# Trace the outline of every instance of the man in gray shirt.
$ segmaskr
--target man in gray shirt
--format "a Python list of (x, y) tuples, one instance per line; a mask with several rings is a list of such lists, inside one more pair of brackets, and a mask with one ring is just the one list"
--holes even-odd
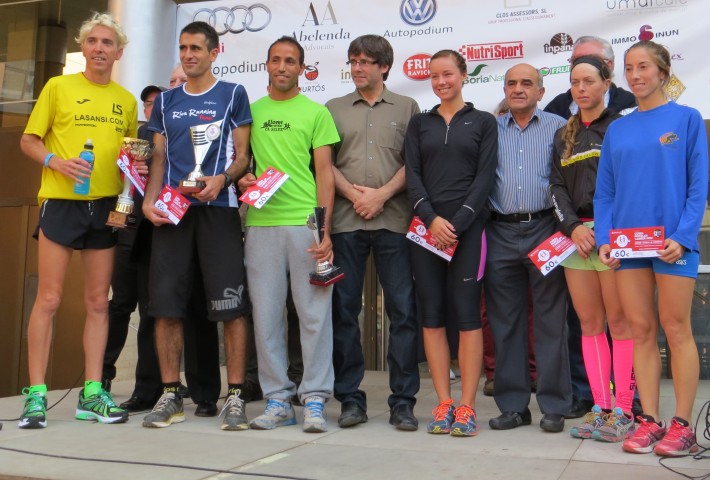
[(375, 35), (364, 35), (352, 41), (348, 50), (348, 61), (356, 90), (348, 95), (330, 100), (326, 105), (334, 118), (341, 140), (335, 147), (334, 168), (336, 187), (332, 232), (335, 262), (345, 272), (345, 278), (334, 285), (333, 302), (333, 361), (335, 372), (335, 397), (343, 404), (338, 426), (345, 428), (367, 421), (366, 393), (359, 389), (365, 370), (358, 317), (362, 308), (362, 293), (367, 257), (372, 252), (379, 278), (384, 291), (385, 308), (390, 322), (389, 342), (387, 359), (390, 375), (390, 424), (401, 430), (409, 431), (418, 429), (418, 422), (412, 411), (420, 385), (417, 361), (418, 325), (416, 321), (408, 242), (405, 236), (412, 215), (405, 188), (403, 150), (404, 135), (410, 118), (420, 110), (414, 100), (389, 91), (384, 83), (393, 64), (393, 49), (385, 38)]

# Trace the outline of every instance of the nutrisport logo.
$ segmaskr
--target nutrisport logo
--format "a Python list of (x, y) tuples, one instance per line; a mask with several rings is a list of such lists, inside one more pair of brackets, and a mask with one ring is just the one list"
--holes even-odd
[(458, 50), (465, 60), (470, 62), (477, 61), (489, 61), (515, 59), (524, 58), (523, 45), (523, 41), (512, 41), (510, 42), (470, 44), (464, 44)]
[(427, 53), (419, 53), (414, 55), (413, 55), (406, 59), (403, 64), (403, 72), (406, 77), (410, 79), (419, 81), (423, 80), (427, 80), (430, 76), (429, 66), (431, 58), (431, 55)]
[(556, 54), (563, 52), (571, 52), (573, 48), (574, 41), (572, 36), (566, 33), (558, 33), (553, 35), (549, 42), (543, 45), (544, 51), (545, 53), (549, 53)]

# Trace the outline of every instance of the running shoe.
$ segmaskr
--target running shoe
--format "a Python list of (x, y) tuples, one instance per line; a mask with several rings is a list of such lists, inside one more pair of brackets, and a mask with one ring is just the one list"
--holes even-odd
[(325, 415), (325, 398), (316, 395), (305, 398), (303, 413), (303, 431), (310, 433), (322, 433), (327, 431), (327, 423)]
[(453, 398), (441, 403), (431, 411), (434, 419), (427, 427), (427, 432), (434, 434), (449, 434), (451, 431), (451, 427), (454, 421), (455, 409), (453, 405)]
[(453, 436), (466, 437), (476, 436), (478, 428), (476, 421), (476, 414), (474, 409), (468, 405), (464, 404), (455, 409), (455, 417), (454, 422), (451, 426), (450, 434)]
[(592, 438), (594, 432), (604, 424), (604, 412), (599, 405), (594, 405), (591, 410), (584, 417), (582, 423), (579, 424), (571, 428), (569, 432), (572, 437), (582, 439), (588, 439)]
[(84, 389), (80, 390), (78, 403), (75, 414), (75, 418), (80, 420), (97, 421), (101, 423), (125, 423), (128, 419), (128, 411), (120, 407), (115, 404), (110, 393), (101, 388), (96, 394), (84, 397)]
[(183, 401), (181, 397), (172, 392), (167, 392), (162, 394), (150, 413), (144, 417), (142, 426), (150, 428), (162, 428), (167, 427), (174, 423), (180, 423), (185, 421), (183, 406)]
[(273, 399), (268, 399), (266, 407), (263, 414), (253, 419), (249, 424), (252, 429), (263, 430), (269, 430), (281, 426), (296, 425), (295, 413), (290, 402)]
[(245, 402), (240, 397), (238, 393), (234, 393), (228, 396), (222, 409), (220, 415), (224, 414), (224, 418), (221, 427), (222, 430), (232, 431), (245, 430), (249, 428), (249, 426), (245, 411)]
[(659, 456), (672, 457), (683, 456), (693, 454), (698, 452), (699, 448), (696, 442), (696, 437), (692, 427), (683, 425), (678, 419), (678, 417), (674, 417), (671, 422), (670, 428), (661, 441), (657, 443), (654, 449), (654, 453)]
[(613, 411), (605, 416), (605, 422), (601, 427), (594, 431), (592, 435), (595, 440), (611, 443), (615, 443), (623, 441), (635, 431), (636, 425), (632, 417), (624, 413), (620, 407), (615, 407)]
[(47, 425), (46, 415), (47, 401), (45, 394), (38, 392), (30, 393), (30, 388), (23, 388), (22, 393), (25, 397), (24, 405), (22, 414), (18, 423), (18, 428), (31, 429), (45, 428)]
[(647, 415), (643, 415), (636, 418), (639, 422), (636, 429), (623, 443), (623, 450), (630, 453), (651, 453), (656, 445), (666, 434), (667, 429), (664, 421), (659, 425), (654, 421), (653, 417)]

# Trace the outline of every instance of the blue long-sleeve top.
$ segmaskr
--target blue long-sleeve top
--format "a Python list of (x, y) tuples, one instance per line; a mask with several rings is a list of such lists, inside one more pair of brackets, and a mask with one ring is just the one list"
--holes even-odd
[(481, 213), (494, 183), (498, 149), (497, 126), (495, 119), (490, 113), (477, 110), (469, 103), (454, 115), (448, 125), (435, 107), (432, 111), (415, 115), (409, 123), (404, 145), (407, 190), (415, 212), (428, 228), (437, 215), (451, 222), (457, 235), (461, 235), (476, 219), (482, 219)]
[(694, 251), (699, 251), (698, 235), (705, 209), (708, 183), (708, 149), (706, 131), (701, 115), (697, 110), (671, 102), (647, 111), (636, 111), (611, 123), (603, 142), (594, 197), (595, 234), (598, 246), (608, 244), (611, 229), (664, 225), (665, 236)]

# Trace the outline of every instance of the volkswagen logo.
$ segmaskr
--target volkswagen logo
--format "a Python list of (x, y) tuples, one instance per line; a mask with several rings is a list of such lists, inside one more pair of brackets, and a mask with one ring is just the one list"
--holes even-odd
[(223, 35), (228, 32), (238, 34), (245, 31), (256, 32), (264, 29), (270, 23), (271, 17), (271, 13), (268, 7), (263, 4), (258, 3), (250, 6), (238, 5), (230, 8), (224, 7), (219, 7), (212, 9), (203, 8), (197, 11), (193, 17), (193, 21), (203, 21), (214, 27), (218, 35)]
[(421, 25), (429, 22), (435, 16), (437, 8), (436, 0), (403, 0), (400, 7), (400, 14), (402, 19), (408, 24), (415, 26)]

